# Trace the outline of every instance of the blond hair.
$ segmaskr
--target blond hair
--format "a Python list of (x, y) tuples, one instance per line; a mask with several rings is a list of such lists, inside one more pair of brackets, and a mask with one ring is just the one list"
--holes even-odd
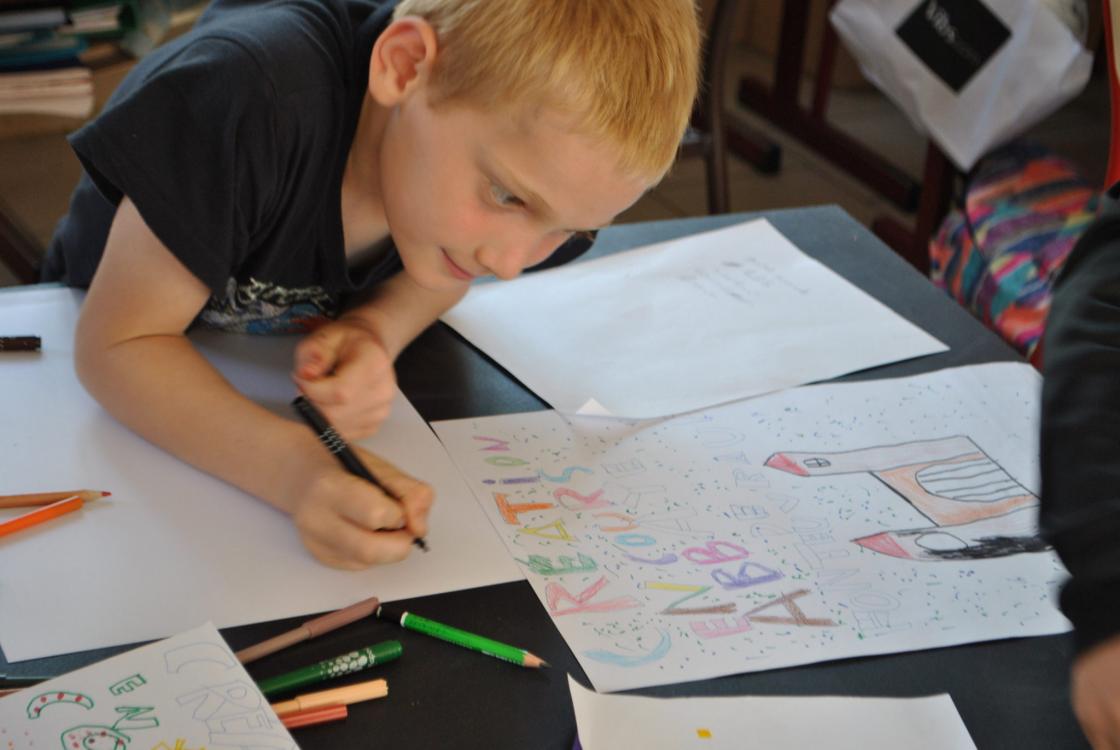
[(694, 0), (402, 0), (395, 10), (394, 17), (421, 16), (435, 29), (440, 45), (432, 75), (432, 103), (455, 102), (490, 108), (526, 105), (552, 107), (573, 116), (579, 133), (606, 139), (618, 149), (619, 168), (629, 174), (659, 180), (672, 163), (691, 112), (697, 88), (700, 35)]

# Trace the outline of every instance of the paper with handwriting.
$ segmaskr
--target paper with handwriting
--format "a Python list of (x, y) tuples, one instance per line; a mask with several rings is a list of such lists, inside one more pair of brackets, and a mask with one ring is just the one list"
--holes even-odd
[(442, 319), (499, 363), (558, 411), (569, 414), (589, 410), (624, 417), (653, 417), (676, 414), (945, 350), (946, 346), (794, 246), (767, 221), (761, 219), (529, 275), (508, 283), (478, 285)]
[(1064, 570), (1037, 532), (1037, 412), (1040, 377), (1026, 364), (990, 364), (892, 380), (809, 386), (669, 419), (640, 421), (598, 417), (565, 418), (553, 411), (441, 422), (433, 425), (597, 690), (614, 691), (856, 656), (930, 648), (983, 640), (1067, 631), (1051, 595)]

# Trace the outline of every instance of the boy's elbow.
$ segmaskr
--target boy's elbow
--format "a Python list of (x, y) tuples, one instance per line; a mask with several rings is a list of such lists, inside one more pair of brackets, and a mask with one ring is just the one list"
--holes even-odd
[(107, 347), (103, 337), (90, 327), (87, 321), (81, 316), (75, 331), (73, 344), (75, 373), (78, 379), (86, 390), (96, 397), (99, 390), (97, 386), (107, 365)]

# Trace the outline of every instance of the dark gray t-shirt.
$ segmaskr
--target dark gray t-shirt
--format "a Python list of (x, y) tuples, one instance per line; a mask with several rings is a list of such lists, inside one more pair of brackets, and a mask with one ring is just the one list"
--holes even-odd
[(341, 182), (368, 77), (368, 60), (374, 42), (389, 20), (392, 3), (372, 0), (216, 0), (189, 33), (142, 58), (120, 85), (101, 114), (69, 139), (85, 170), (49, 248), (43, 278), (88, 287), (101, 256), (117, 204), (127, 194), (153, 232), (212, 293), (198, 324), (250, 332), (295, 332), (334, 315), (345, 295), (359, 291), (401, 270), (400, 259), (389, 242), (361, 270), (347, 268), (340, 207)]

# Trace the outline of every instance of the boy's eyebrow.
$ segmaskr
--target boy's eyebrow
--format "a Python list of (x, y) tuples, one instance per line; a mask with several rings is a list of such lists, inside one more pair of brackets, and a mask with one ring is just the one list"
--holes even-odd
[[(555, 212), (543, 198), (517, 181), (513, 174), (492, 160), (486, 160), (482, 170), (489, 173), (491, 178), (501, 183), (515, 195), (533, 206), (536, 211), (546, 219), (551, 219), (555, 217)], [(594, 233), (604, 228), (612, 222), (597, 227), (578, 229), (564, 229), (560, 231), (572, 234), (587, 233)]]

